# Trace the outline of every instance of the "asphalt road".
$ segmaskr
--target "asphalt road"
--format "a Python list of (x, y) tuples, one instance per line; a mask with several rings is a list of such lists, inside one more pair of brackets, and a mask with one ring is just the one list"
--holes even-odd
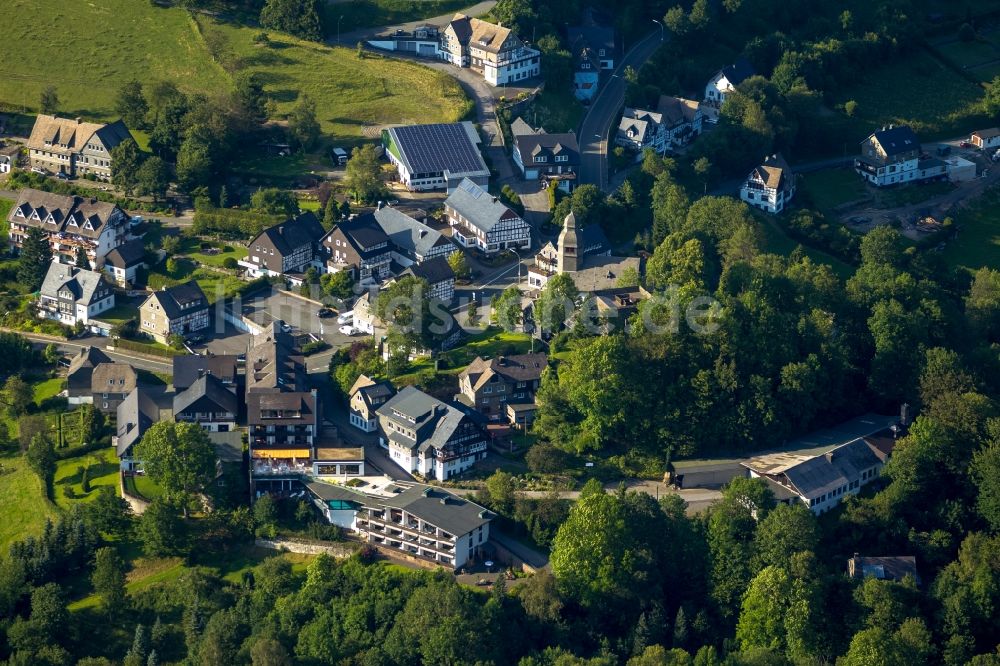
[(110, 342), (110, 338), (95, 336), (68, 341), (53, 339), (52, 337), (8, 329), (0, 329), (6, 331), (15, 332), (33, 342), (41, 345), (54, 344), (60, 351), (72, 355), (77, 354), (81, 348), (91, 346), (99, 348), (115, 361), (119, 360), (128, 363), (136, 368), (153, 372), (172, 373), (172, 360), (161, 361), (116, 351), (108, 351), (107, 347)]
[(635, 44), (623, 58), (593, 102), (581, 125), (578, 137), (581, 152), (580, 183), (597, 184), (603, 191), (608, 188), (607, 165), (608, 138), (612, 124), (624, 104), (626, 84), (623, 73), (628, 66), (638, 69), (649, 59), (662, 43), (662, 31), (658, 29)]

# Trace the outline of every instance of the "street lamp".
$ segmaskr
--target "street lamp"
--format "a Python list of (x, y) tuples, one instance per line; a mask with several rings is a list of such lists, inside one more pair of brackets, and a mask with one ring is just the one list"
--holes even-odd
[(665, 41), (664, 26), (662, 22), (658, 20), (654, 19), (651, 21), (659, 25), (661, 33), (661, 41)]
[(341, 35), (340, 31), (341, 21), (343, 17), (342, 15), (338, 17), (337, 28), (337, 41), (338, 45), (340, 44), (341, 40)]

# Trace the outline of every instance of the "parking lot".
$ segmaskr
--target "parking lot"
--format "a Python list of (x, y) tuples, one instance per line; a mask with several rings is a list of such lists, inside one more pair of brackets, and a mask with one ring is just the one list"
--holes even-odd
[[(284, 291), (273, 290), (253, 296), (238, 304), (241, 309), (243, 316), (263, 326), (267, 326), (278, 319), (291, 328), (289, 332), (300, 337), (300, 344), (316, 338), (322, 340), (331, 346), (330, 350), (309, 357), (308, 364), (310, 368), (328, 363), (331, 352), (363, 338), (359, 336), (347, 336), (339, 331), (336, 316), (322, 318), (318, 316), (320, 305)], [(241, 354), (246, 352), (251, 334), (239, 330), (229, 322), (223, 326), (217, 325), (211, 335), (203, 342), (192, 347), (200, 353), (207, 351), (216, 354)]]

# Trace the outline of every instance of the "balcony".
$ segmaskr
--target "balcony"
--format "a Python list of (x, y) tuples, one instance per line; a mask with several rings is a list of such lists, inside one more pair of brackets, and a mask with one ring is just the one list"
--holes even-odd
[(300, 463), (296, 463), (274, 462), (270, 464), (257, 462), (253, 465), (253, 474), (256, 476), (279, 475), (298, 474), (307, 474), (310, 470), (308, 465)]

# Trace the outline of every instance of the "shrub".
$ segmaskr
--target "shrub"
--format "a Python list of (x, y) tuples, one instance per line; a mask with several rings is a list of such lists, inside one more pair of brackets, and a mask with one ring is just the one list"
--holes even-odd
[(844, 104), (845, 113), (850, 117), (854, 117), (857, 111), (858, 105), (855, 100), (849, 100)]
[(229, 270), (236, 270), (238, 267), (238, 263), (236, 259), (232, 257), (226, 257), (222, 263), (223, 267)]

